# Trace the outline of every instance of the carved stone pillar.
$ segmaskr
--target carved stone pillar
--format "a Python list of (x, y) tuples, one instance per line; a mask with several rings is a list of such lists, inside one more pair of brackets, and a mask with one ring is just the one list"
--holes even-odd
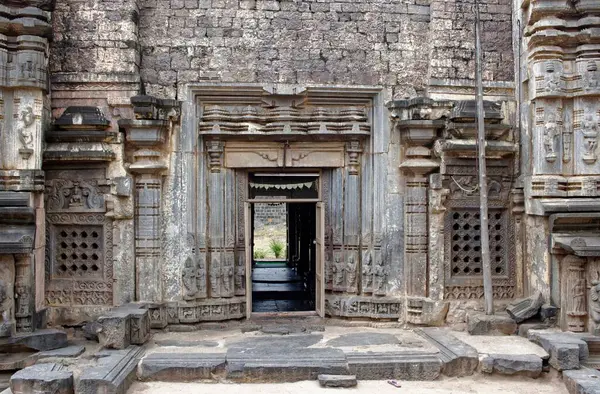
[[(51, 13), (54, 8), (54, 0), (40, 1), (23, 0), (19, 1), (3, 1), (1, 6), (0, 39), (0, 241), (0, 270), (11, 270), (16, 275), (0, 277), (5, 283), (6, 298), (12, 299), (8, 318), (16, 324), (9, 330), (32, 331), (36, 325), (34, 321), (35, 309), (42, 310), (44, 305), (44, 217), (43, 190), (44, 174), (41, 170), (44, 127), (49, 117), (48, 86), (48, 39), (52, 36)], [(16, 264), (11, 268), (1, 266), (12, 261)], [(0, 314), (4, 313), (1, 303), (6, 300), (0, 300)], [(33, 272), (38, 282), (34, 283)]]
[(119, 120), (119, 126), (125, 130), (127, 147), (133, 159), (128, 169), (135, 177), (135, 206), (134, 210), (135, 234), (136, 299), (142, 301), (162, 301), (162, 293), (161, 234), (161, 213), (163, 176), (168, 168), (167, 159), (172, 117), (178, 116), (177, 103), (171, 100), (165, 101), (159, 100), (146, 96), (138, 96), (131, 98), (137, 120)]
[(407, 294), (413, 296), (428, 297), (428, 230), (427, 226), (428, 216), (428, 183), (427, 174), (439, 167), (439, 163), (431, 158), (431, 151), (429, 147), (436, 136), (439, 121), (412, 119), (399, 122), (402, 142), (406, 144), (404, 158), (400, 166), (406, 176), (405, 229), (405, 263), (406, 285)]

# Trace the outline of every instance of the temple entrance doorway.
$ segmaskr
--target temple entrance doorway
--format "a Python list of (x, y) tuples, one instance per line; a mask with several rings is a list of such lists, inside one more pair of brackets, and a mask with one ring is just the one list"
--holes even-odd
[(247, 301), (248, 315), (265, 314), (316, 313), (322, 315), (324, 294), (323, 294), (323, 216), (319, 196), (320, 178), (319, 173), (302, 173), (259, 173), (249, 174), (249, 200), (246, 204), (246, 212), (247, 268)]

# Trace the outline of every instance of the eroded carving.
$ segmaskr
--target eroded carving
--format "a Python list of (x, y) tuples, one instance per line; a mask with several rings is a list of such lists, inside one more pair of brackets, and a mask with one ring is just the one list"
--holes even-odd
[(593, 114), (587, 113), (584, 118), (581, 125), (581, 129), (583, 137), (583, 161), (589, 164), (595, 163), (597, 160), (597, 152), (596, 152), (598, 137), (598, 122)]
[(182, 280), (184, 295), (184, 299), (188, 300), (196, 298), (195, 297), (199, 292), (197, 280), (198, 282), (199, 271), (191, 257), (188, 257), (185, 262), (182, 273)]
[(544, 88), (547, 93), (557, 93), (561, 91), (564, 84), (562, 80), (562, 74), (555, 63), (555, 62), (550, 61), (545, 63)]
[(7, 284), (4, 280), (0, 279), (0, 338), (5, 337), (11, 336), (12, 332), (11, 315), (10, 317), (11, 311), (8, 305), (8, 289)]
[(34, 128), (35, 118), (33, 112), (33, 108), (30, 106), (26, 106), (21, 112), (19, 116), (20, 123), (18, 129), (19, 140), (20, 140), (22, 147), (19, 152), (25, 159), (29, 158), (33, 152), (34, 144)]
[(592, 280), (591, 284), (589, 300), (589, 307), (590, 317), (594, 325), (592, 329), (592, 333), (596, 335), (600, 335), (600, 272), (597, 272), (597, 280)]
[(586, 71), (583, 76), (584, 86), (585, 91), (597, 90), (600, 86), (600, 79), (598, 73), (598, 67), (596, 61), (589, 61), (586, 66)]
[(585, 331), (585, 324), (587, 316), (586, 295), (587, 290), (585, 272), (585, 260), (576, 256), (568, 255), (563, 261), (566, 271), (566, 277), (562, 280), (566, 280), (565, 294), (566, 316), (566, 323), (567, 327), (570, 331), (579, 332)]
[(80, 210), (84, 209), (95, 210), (104, 208), (104, 199), (98, 187), (97, 181), (93, 180), (82, 180), (54, 179), (46, 182), (46, 192), (45, 196), (47, 200), (47, 208), (49, 211), (70, 210)]
[(543, 142), (545, 157), (546, 161), (552, 162), (556, 161), (557, 155), (556, 150), (557, 152), (557, 144), (558, 138), (561, 134), (560, 127), (556, 120), (556, 116), (553, 114), (549, 114), (547, 121), (544, 125), (543, 132)]

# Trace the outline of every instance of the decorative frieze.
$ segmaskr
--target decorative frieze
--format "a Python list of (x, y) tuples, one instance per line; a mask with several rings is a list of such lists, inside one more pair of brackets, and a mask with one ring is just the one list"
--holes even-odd
[(399, 319), (403, 313), (404, 299), (389, 297), (365, 297), (353, 296), (347, 297), (327, 295), (325, 302), (326, 314), (331, 316), (344, 317), (369, 318), (380, 319)]

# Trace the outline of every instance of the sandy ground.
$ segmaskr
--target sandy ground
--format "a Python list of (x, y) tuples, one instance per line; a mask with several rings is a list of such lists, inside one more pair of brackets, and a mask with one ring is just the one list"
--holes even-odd
[(396, 388), (384, 381), (360, 381), (357, 387), (352, 389), (327, 389), (319, 387), (318, 383), (313, 381), (279, 384), (230, 384), (176, 383), (160, 382), (144, 383), (136, 382), (128, 392), (130, 394), (204, 394), (208, 393), (231, 394), (251, 393), (256, 394), (309, 394), (315, 392), (342, 392), (366, 394), (398, 394), (403, 393), (426, 394), (460, 394), (471, 393), (494, 394), (506, 394), (510, 393), (521, 394), (569, 394), (559, 377), (555, 374), (546, 374), (541, 378), (537, 379), (493, 376), (486, 376), (477, 374), (472, 377), (460, 378), (443, 378), (439, 380), (430, 382), (400, 382), (401, 388)]

